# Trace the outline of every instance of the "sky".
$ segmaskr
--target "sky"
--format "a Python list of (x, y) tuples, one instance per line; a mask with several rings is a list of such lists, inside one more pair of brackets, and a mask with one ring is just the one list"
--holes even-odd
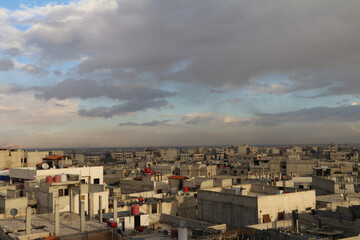
[(360, 0), (305, 0), (301, 1), (275, 0), (264, 1), (258, 0), (197, 1), (189, 0), (87, 0), (71, 1), (13, 0), (0, 2), (0, 145), (13, 144), (28, 148), (173, 146), (259, 144), (320, 144), (333, 142), (344, 143), (360, 143)]

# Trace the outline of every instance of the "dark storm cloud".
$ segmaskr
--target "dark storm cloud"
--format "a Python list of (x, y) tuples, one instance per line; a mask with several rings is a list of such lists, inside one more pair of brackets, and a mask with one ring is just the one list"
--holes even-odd
[(155, 109), (171, 107), (167, 101), (165, 100), (152, 100), (144, 101), (134, 100), (132, 101), (128, 101), (128, 102), (111, 107), (99, 107), (88, 110), (83, 109), (79, 110), (79, 114), (80, 116), (97, 118), (95, 117), (109, 118), (113, 117), (115, 115), (126, 115), (137, 112), (142, 111), (144, 111), (151, 108), (151, 109)]
[(5, 58), (1, 59), (0, 60), (0, 72), (4, 72), (8, 71), (14, 67), (14, 63), (9, 59)]
[[(95, 7), (88, 7), (84, 1), (76, 7), (55, 7), (42, 19), (25, 33), (25, 41), (28, 46), (38, 47), (43, 61), (52, 61), (77, 60), (83, 56), (88, 56), (78, 67), (78, 73), (85, 74), (100, 70), (108, 70), (111, 74), (128, 80), (132, 80), (144, 75), (165, 81), (196, 82), (218, 87), (234, 88), (248, 86), (254, 79), (280, 73), (294, 76), (290, 80), (292, 84), (288, 91), (298, 91), (328, 87), (328, 91), (319, 96), (338, 94), (352, 94), (360, 92), (359, 81), (360, 49), (358, 41), (360, 34), (358, 24), (360, 20), (360, 1), (356, 0), (339, 1), (331, 0), (318, 0), (290, 1), (286, 0), (268, 1), (195, 1), (191, 0), (175, 1), (134, 1), (130, 0), (116, 1), (108, 1), (104, 4), (100, 0)], [(338, 77), (326, 77), (331, 69), (335, 69)]]
[(254, 119), (255, 124), (260, 125), (270, 126), (275, 125), (281, 125), (285, 123), (303, 122), (324, 121), (337, 121), (350, 122), (359, 121), (360, 117), (360, 105), (356, 105), (354, 106), (342, 106), (333, 108), (327, 107), (318, 107), (306, 109), (301, 109), (296, 111), (288, 112), (277, 113), (271, 114), (272, 113), (257, 114)]
[(161, 121), (155, 120), (154, 121), (139, 123), (130, 122), (124, 123), (120, 123), (119, 126), (150, 126), (148, 127), (157, 126), (171, 126), (168, 122), (172, 121), (170, 120), (165, 120)]

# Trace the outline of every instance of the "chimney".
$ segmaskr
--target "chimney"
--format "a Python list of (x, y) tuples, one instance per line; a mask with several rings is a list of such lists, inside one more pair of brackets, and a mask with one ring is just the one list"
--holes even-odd
[(86, 202), (82, 201), (80, 203), (80, 232), (84, 232), (85, 230), (85, 203)]
[(26, 233), (24, 234), (28, 235), (31, 234), (31, 219), (32, 211), (31, 207), (27, 207), (26, 210)]
[(102, 197), (100, 194), (99, 199), (99, 220), (101, 224), (102, 222)]
[(118, 198), (114, 197), (113, 202), (113, 219), (116, 223), (117, 221), (117, 211), (118, 213), (117, 208), (117, 199)]
[(59, 236), (60, 232), (60, 225), (59, 208), (59, 198), (54, 198), (55, 204), (55, 212), (54, 210), (55, 217), (54, 215), (55, 229), (54, 234), (57, 236)]

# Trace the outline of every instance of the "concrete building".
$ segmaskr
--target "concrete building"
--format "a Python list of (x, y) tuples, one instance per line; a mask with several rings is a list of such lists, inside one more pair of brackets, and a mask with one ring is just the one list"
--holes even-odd
[(14, 150), (5, 149), (1, 149), (0, 152), (0, 168), (8, 168), (29, 167), (35, 167), (37, 163), (41, 162), (43, 158), (49, 156), (49, 152), (45, 151), (25, 151), (20, 149)]
[(168, 181), (162, 179), (162, 175), (146, 175), (135, 178), (132, 178), (120, 179), (119, 183), (119, 187), (121, 188), (122, 193), (128, 193), (126, 194), (133, 193), (147, 191), (156, 191), (159, 193), (166, 193), (168, 190)]
[(202, 153), (194, 153), (192, 157), (194, 162), (202, 162), (204, 160), (204, 156), (206, 156)]
[(179, 150), (174, 148), (170, 148), (166, 149), (161, 149), (159, 150), (161, 158), (166, 161), (174, 161), (178, 159), (179, 154)]
[(294, 210), (298, 212), (310, 211), (316, 207), (315, 190), (297, 192), (291, 188), (282, 188), (253, 184), (244, 184), (242, 185), (233, 186), (230, 188), (214, 188), (210, 190), (199, 190), (198, 195), (198, 216), (200, 220), (215, 223), (226, 223), (229, 228), (241, 228), (249, 225), (269, 222), (273, 222), (290, 218), (289, 214)]
[(315, 167), (316, 163), (316, 161), (314, 160), (292, 160), (288, 159), (280, 163), (281, 164), (282, 174), (290, 176), (294, 175), (297, 176), (311, 176), (313, 173), (313, 168)]
[(355, 194), (360, 192), (360, 176), (353, 174), (332, 174), (334, 175), (323, 177), (317, 176), (313, 176), (312, 179), (312, 189), (316, 190), (316, 194), (318, 195), (337, 194)]
[(134, 154), (131, 152), (114, 152), (116, 153), (111, 153), (111, 158), (115, 159), (118, 162), (128, 162), (134, 159)]
[(23, 182), (26, 180), (44, 180), (48, 176), (53, 176), (63, 174), (71, 175), (75, 175), (79, 177), (79, 181), (82, 183), (95, 184), (103, 184), (103, 166), (97, 166), (95, 167), (82, 167), (78, 168), (74, 167), (66, 168), (53, 168), (45, 170), (46, 169), (41, 169), (41, 170), (33, 168), (14, 168), (10, 169), (9, 176), (12, 181), (18, 181)]
[(206, 164), (194, 164), (190, 165), (182, 165), (180, 168), (180, 174), (181, 176), (194, 177), (198, 176), (211, 177), (217, 175), (217, 166), (215, 165), (211, 165), (207, 166)]
[(247, 155), (248, 153), (248, 149), (249, 145), (245, 144), (241, 145), (236, 146), (236, 153), (238, 153), (240, 155)]

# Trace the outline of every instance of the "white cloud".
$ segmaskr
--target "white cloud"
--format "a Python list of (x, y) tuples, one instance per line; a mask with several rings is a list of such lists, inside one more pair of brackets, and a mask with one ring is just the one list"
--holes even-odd
[(75, 121), (79, 119), (78, 112), (79, 106), (79, 101), (75, 100), (55, 100), (43, 101), (36, 99), (31, 92), (23, 92), (15, 94), (8, 94), (5, 90), (9, 88), (8, 86), (2, 86), (0, 90), (0, 122), (3, 127), (10, 127), (28, 125), (57, 125), (57, 124)]
[(257, 85), (250, 86), (251, 90), (252, 88), (255, 95), (259, 95), (265, 93), (273, 94), (278, 95), (279, 95), (288, 91), (289, 89), (289, 87), (287, 85), (281, 84), (263, 85)]
[(194, 113), (189, 113), (183, 116), (182, 119), (186, 124), (195, 124), (193, 125), (202, 124), (210, 124), (231, 125), (238, 125), (247, 124), (251, 121), (250, 120), (246, 118), (240, 118), (235, 116), (229, 115), (225, 115), (218, 113), (212, 112), (204, 113), (192, 112)]

